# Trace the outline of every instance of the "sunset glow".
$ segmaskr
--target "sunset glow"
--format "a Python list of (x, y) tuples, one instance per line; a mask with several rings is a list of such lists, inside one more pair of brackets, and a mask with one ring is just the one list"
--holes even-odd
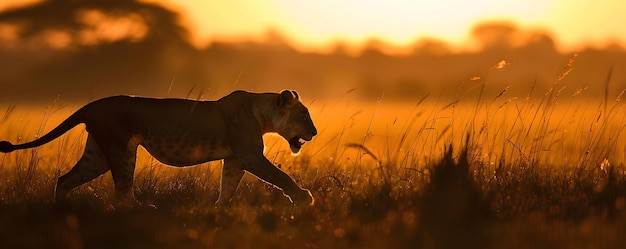
[(566, 49), (573, 49), (586, 44), (603, 45), (608, 42), (626, 42), (626, 32), (614, 23), (626, 23), (626, 17), (618, 11), (626, 8), (626, 2), (614, 0), (590, 1), (570, 1), (560, 0), (546, 1), (534, 0), (526, 1), (508, 0), (504, 1), (486, 0), (473, 1), (471, 6), (465, 1), (456, 0), (434, 1), (349, 1), (267, 1), (262, 3), (237, 0), (226, 3), (202, 2), (190, 0), (148, 0), (161, 3), (185, 13), (184, 20), (193, 28), (195, 44), (202, 44), (212, 40), (234, 40), (244, 38), (262, 39), (267, 30), (274, 29), (282, 32), (299, 48), (320, 49), (338, 41), (354, 45), (361, 45), (374, 38), (382, 40), (396, 46), (409, 46), (417, 40), (426, 37), (440, 39), (459, 47), (465, 47), (468, 42), (470, 29), (479, 22), (498, 20), (512, 21), (524, 28), (544, 30), (555, 35), (559, 46)]
[[(442, 40), (458, 48), (467, 48), (470, 43), (470, 30), (478, 23), (486, 21), (503, 20), (512, 22), (523, 28), (542, 30), (554, 35), (561, 49), (574, 49), (584, 45), (604, 46), (608, 43), (623, 43), (626, 39), (626, 32), (616, 23), (626, 23), (626, 16), (619, 12), (626, 8), (626, 2), (617, 0), (579, 1), (554, 0), (550, 1), (532, 0), (527, 1), (509, 0), (502, 1), (490, 0), (473, 1), (471, 5), (462, 0), (428, 1), (358, 1), (354, 0), (332, 1), (245, 1), (145, 0), (143, 1), (161, 4), (181, 13), (181, 22), (190, 29), (194, 44), (201, 47), (212, 41), (264, 40), (269, 30), (277, 31), (285, 36), (295, 47), (306, 50), (325, 50), (340, 41), (353, 46), (361, 46), (370, 40), (377, 39), (398, 47), (410, 46), (418, 40), (426, 37)], [(37, 2), (37, 0), (13, 0), (0, 2), (0, 10), (11, 7)]]
[(328, 40), (344, 40), (355, 44), (373, 38), (379, 38), (396, 45), (408, 45), (423, 37), (433, 37), (456, 43), (462, 42), (473, 24), (480, 20), (488, 18), (505, 19), (528, 19), (535, 18), (544, 12), (545, 6), (540, 5), (541, 1), (527, 1), (522, 4), (516, 4), (511, 1), (497, 1), (489, 0), (473, 1), (474, 5), (467, 5), (465, 1), (455, 0), (431, 2), (407, 1), (380, 2), (376, 1), (342, 1), (338, 4), (331, 5), (331, 1), (315, 2), (288, 2), (283, 5), (284, 12), (288, 14), (288, 19), (296, 20), (286, 28), (289, 33), (294, 33), (300, 43), (306, 44), (323, 43)]

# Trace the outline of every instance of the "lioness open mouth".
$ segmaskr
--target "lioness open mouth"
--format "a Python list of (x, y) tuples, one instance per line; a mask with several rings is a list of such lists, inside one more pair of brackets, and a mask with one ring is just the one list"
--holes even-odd
[(297, 136), (296, 136), (287, 141), (289, 142), (290, 148), (294, 154), (299, 152), (301, 149), (303, 144), (311, 140), (309, 139), (307, 140), (301, 137)]

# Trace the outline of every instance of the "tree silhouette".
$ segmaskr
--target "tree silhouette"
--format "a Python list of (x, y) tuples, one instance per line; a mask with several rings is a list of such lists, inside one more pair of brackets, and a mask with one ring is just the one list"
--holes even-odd
[(471, 33), (474, 38), (478, 41), (480, 45), (483, 50), (492, 49), (504, 49), (509, 48), (515, 43), (516, 35), (519, 34), (519, 30), (517, 26), (511, 23), (507, 22), (488, 22), (480, 24), (473, 28)]
[(428, 55), (433, 55), (438, 56), (448, 54), (451, 52), (448, 46), (445, 42), (431, 38), (425, 38), (415, 42), (413, 45), (413, 54), (421, 56)]
[[(178, 14), (158, 5), (132, 0), (49, 0), (29, 6), (13, 9), (0, 13), (0, 25), (17, 26), (16, 39), (17, 48), (5, 47), (0, 46), (0, 65), (22, 64), (25, 72), (17, 76), (0, 80), (0, 85), (13, 85), (9, 94), (2, 94), (3, 99), (23, 95), (48, 100), (59, 94), (67, 99), (82, 98), (94, 92), (99, 96), (123, 93), (139, 93), (148, 95), (165, 92), (173, 75), (181, 74), (188, 67), (184, 62), (193, 63), (193, 57), (196, 51), (188, 42), (189, 32), (178, 23)], [(67, 40), (67, 46), (55, 47), (47, 43), (51, 34), (59, 34)], [(108, 37), (85, 40), (90, 31), (92, 35), (102, 32), (113, 37)], [(131, 26), (135, 25), (135, 30), (128, 30), (120, 36), (115, 33), (116, 28), (124, 28), (124, 25)], [(115, 27), (116, 21), (121, 27)]]
[(74, 39), (78, 37), (83, 30), (90, 28), (90, 24), (85, 22), (81, 17), (81, 13), (88, 11), (98, 11), (103, 14), (112, 17), (123, 17), (131, 15), (139, 16), (141, 21), (149, 28), (142, 41), (146, 43), (172, 43), (180, 45), (188, 44), (188, 31), (178, 24), (178, 14), (154, 4), (145, 3), (134, 0), (48, 0), (33, 5), (9, 10), (0, 13), (0, 24), (7, 24), (16, 25), (19, 30), (17, 34), (20, 41), (26, 41), (37, 38), (51, 30), (59, 30), (67, 33)]

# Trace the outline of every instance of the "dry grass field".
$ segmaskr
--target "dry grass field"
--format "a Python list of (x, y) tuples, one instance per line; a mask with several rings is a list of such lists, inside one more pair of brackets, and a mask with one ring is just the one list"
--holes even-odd
[[(38, 148), (0, 155), (0, 248), (620, 248), (626, 244), (626, 139), (624, 135), (626, 112), (621, 92), (595, 98), (584, 95), (584, 89), (567, 89), (557, 81), (548, 92), (530, 91), (514, 96), (505, 89), (494, 97), (483, 94), (479, 84), (471, 97), (460, 94), (456, 100), (445, 100), (429, 95), (411, 102), (396, 102), (382, 97), (369, 103), (352, 99), (349, 92), (333, 100), (306, 101), (320, 134), (296, 157), (291, 155), (286, 142), (271, 134), (266, 137), (266, 156), (311, 191), (316, 199), (315, 206), (294, 206), (278, 191), (247, 174), (231, 206), (214, 207), (219, 191), (220, 161), (182, 169), (165, 166), (141, 150), (135, 181), (135, 194), (141, 206), (121, 208), (115, 206), (111, 176), (107, 174), (75, 190), (69, 197), (70, 206), (60, 207), (51, 202), (56, 178), (68, 171), (81, 154), (86, 134), (81, 125), (54, 142)], [(27, 141), (51, 129), (81, 105), (54, 103), (47, 107), (5, 106), (0, 121), (0, 140)]]
[(139, 204), (134, 206), (117, 204), (110, 172), (72, 191), (63, 205), (53, 202), (56, 179), (67, 173), (82, 155), (87, 137), (83, 124), (44, 146), (0, 155), (0, 248), (59, 248), (63, 249), (122, 248), (245, 248), (407, 248), (431, 249), (460, 248), (587, 249), (626, 248), (626, 70), (626, 29), (616, 27), (626, 19), (619, 1), (422, 1), (310, 1), (42, 0), (0, 0), (0, 141), (26, 143), (49, 131), (82, 106), (95, 99), (121, 94), (213, 100), (238, 89), (257, 92), (297, 89), (317, 128), (318, 135), (305, 145), (298, 157), (291, 154), (287, 141), (274, 134), (265, 135), (265, 156), (313, 194), (315, 206), (293, 205), (279, 190), (246, 173), (232, 202), (223, 208), (214, 206), (219, 194), (222, 162), (216, 161), (179, 169), (162, 164), (139, 147), (133, 192)]

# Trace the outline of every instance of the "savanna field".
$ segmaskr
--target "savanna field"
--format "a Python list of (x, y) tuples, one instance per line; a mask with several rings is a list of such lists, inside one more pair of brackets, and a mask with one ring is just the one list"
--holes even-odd
[[(109, 173), (74, 190), (69, 197), (70, 206), (60, 207), (52, 202), (56, 179), (67, 172), (81, 155), (87, 135), (82, 125), (53, 142), (37, 148), (0, 155), (0, 248), (621, 248), (626, 242), (626, 170), (626, 139), (623, 134), (626, 118), (622, 93), (607, 92), (604, 96), (588, 96), (585, 88), (570, 89), (560, 83), (560, 77), (567, 77), (567, 71), (555, 79), (551, 89), (539, 92), (530, 83), (527, 92), (513, 93), (506, 89), (494, 94), (482, 91), (485, 83), (477, 80), (474, 87), (460, 85), (456, 99), (443, 99), (428, 93), (412, 101), (387, 100), (383, 94), (370, 102), (352, 97), (352, 90), (330, 101), (303, 98), (320, 133), (297, 157), (291, 155), (287, 143), (278, 136), (265, 135), (266, 157), (311, 191), (316, 200), (314, 206), (294, 206), (277, 190), (249, 175), (245, 176), (230, 207), (214, 207), (218, 196), (221, 165), (219, 161), (181, 169), (164, 166), (140, 148), (134, 190), (139, 206), (119, 208), (115, 204), (113, 183)], [(58, 101), (46, 106), (3, 106), (0, 124), (0, 137), (14, 142), (27, 142), (49, 130), (85, 103), (63, 103)]]
[[(299, 155), (292, 155), (288, 142), (276, 133), (264, 136), (266, 158), (314, 195), (315, 205), (294, 205), (278, 189), (246, 173), (231, 203), (217, 207), (222, 169), (221, 160), (183, 168), (167, 167), (139, 146), (133, 187), (136, 205), (117, 201), (111, 172), (71, 191), (66, 204), (53, 202), (56, 182), (81, 159), (88, 135), (81, 124), (48, 144), (29, 149), (0, 154), (0, 248), (106, 249), (111, 248), (216, 248), (296, 248), (543, 249), (562, 248), (583, 249), (626, 248), (626, 29), (617, 24), (626, 22), (626, 1), (605, 0), (583, 1), (458, 1), (191, 1), (169, 0), (0, 0), (0, 140), (19, 145), (44, 135), (85, 104), (115, 94), (214, 101), (235, 90), (262, 92), (298, 91), (302, 103), (308, 107), (318, 134), (303, 146)], [(153, 151), (176, 156), (183, 148), (161, 146)], [(198, 158), (200, 146), (194, 146), (190, 158)], [(295, 147), (300, 140), (295, 136), (291, 142)]]

